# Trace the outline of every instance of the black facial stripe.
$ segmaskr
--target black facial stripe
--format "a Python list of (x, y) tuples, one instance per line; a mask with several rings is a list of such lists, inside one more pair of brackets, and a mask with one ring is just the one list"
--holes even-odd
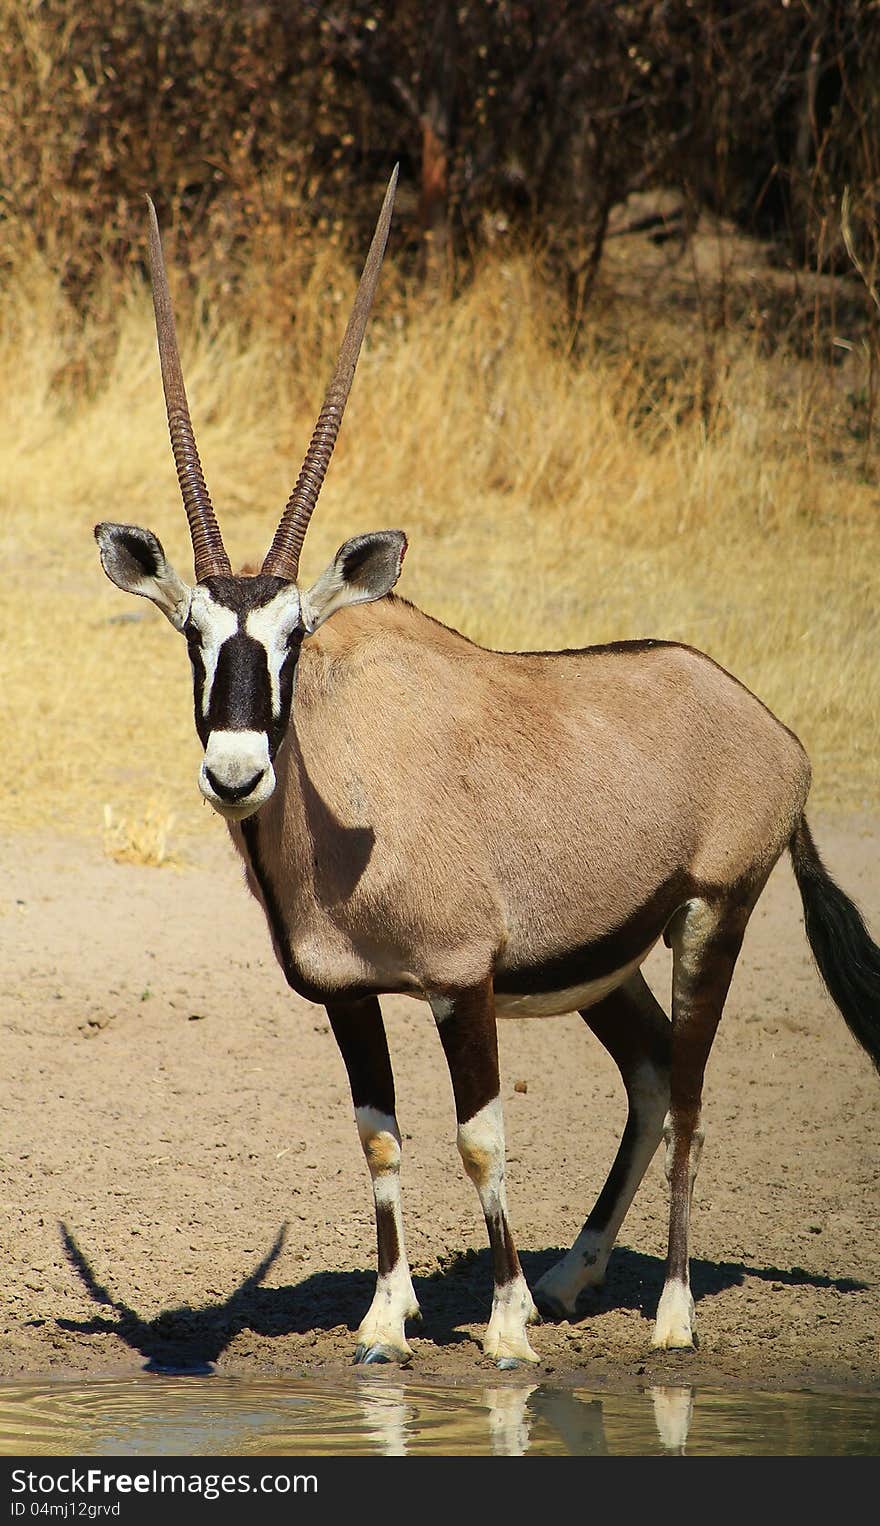
[(279, 713), (274, 717), (271, 710), (271, 683), (266, 652), (261, 643), (241, 632), (229, 637), (221, 646), (214, 675), (208, 713), (204, 708), (204, 695), (207, 673), (197, 629), (187, 632), (187, 644), (193, 670), (195, 722), (198, 734), (204, 747), (213, 728), (264, 730), (268, 737), (270, 758), (274, 758), (288, 726), (296, 666), (302, 643), (302, 633), (294, 631), (289, 650), (282, 663), (279, 675)]
[(303, 637), (303, 632), (296, 632), (292, 640), (290, 648), (282, 663), (279, 675), (279, 715), (274, 717), (270, 733), (270, 756), (274, 756), (287, 728), (292, 701), (295, 672), (301, 649)]
[(222, 643), (219, 650), (207, 717), (208, 729), (253, 730), (268, 733), (272, 727), (271, 690), (266, 650), (261, 643), (240, 630)]
[(206, 679), (206, 670), (197, 631), (193, 628), (191, 632), (184, 627), (188, 652), (192, 666), (194, 689), (194, 705), (196, 729), (203, 746), (207, 745), (209, 730), (208, 722), (204, 713), (203, 698)]
[(289, 634), (289, 649), (281, 662), (278, 687), (279, 715), (272, 715), (272, 687), (268, 655), (261, 641), (247, 632), (248, 615), (264, 607), (290, 586), (286, 579), (261, 575), (254, 577), (212, 576), (203, 582), (214, 604), (235, 613), (238, 629), (221, 643), (216, 657), (206, 715), (204, 704), (207, 669), (201, 643), (208, 631), (203, 633), (191, 614), (184, 628), (193, 668), (196, 729), (204, 746), (213, 729), (263, 731), (268, 737), (270, 759), (274, 757), (286, 731), (292, 702), (295, 669), (304, 633), (300, 627)]

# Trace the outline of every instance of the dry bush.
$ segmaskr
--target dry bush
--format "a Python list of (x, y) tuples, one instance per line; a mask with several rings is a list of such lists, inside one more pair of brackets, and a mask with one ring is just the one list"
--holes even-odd
[(596, 275), (610, 212), (629, 193), (675, 184), (694, 211), (711, 209), (777, 239), (782, 257), (845, 269), (836, 211), (844, 184), (852, 188), (855, 219), (868, 230), (877, 217), (880, 42), (876, 0), (741, 0), (740, 5), (695, 5), (692, 0), (523, 0), (464, 5), (453, 0), (229, 0), (221, 6), (194, 0), (0, 0), (0, 208), (0, 252), (17, 218), (62, 267), (68, 288), (82, 293), (108, 255), (121, 267), (131, 260), (144, 190), (155, 193), (167, 222), (181, 225), (195, 259), (219, 239), (228, 255), (269, 217), (283, 223), (290, 196), (306, 198), (323, 234), (364, 235), (380, 183), (396, 157), (403, 161), (409, 253), (430, 237), (449, 244), (457, 269), (469, 271), (472, 251), (512, 227), (543, 241), (575, 307)]
[[(303, 160), (297, 144), (308, 142), (309, 109), (291, 75), (292, 67), (309, 68), (308, 38), (294, 7), (278, 3), (216, 7), (199, 0), (94, 0), (87, 6), (72, 6), (65, 0), (0, 0), (0, 30), (5, 89), (0, 99), (0, 139), (4, 209), (29, 230), (63, 273), (66, 286), (78, 295), (108, 256), (122, 267), (132, 259), (144, 192), (152, 190), (164, 209), (183, 211), (192, 232), (202, 227), (206, 210), (223, 192), (275, 167), (297, 177)], [(240, 226), (247, 226), (253, 208), (247, 195), (235, 200)]]
[(117, 862), (153, 867), (181, 867), (181, 857), (168, 845), (175, 823), (175, 815), (158, 802), (150, 801), (141, 818), (119, 817), (109, 804), (105, 804), (103, 812), (103, 844), (105, 854)]

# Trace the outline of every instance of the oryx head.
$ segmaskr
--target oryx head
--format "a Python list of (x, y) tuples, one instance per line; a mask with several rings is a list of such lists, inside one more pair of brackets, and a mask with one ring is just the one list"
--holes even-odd
[(196, 728), (205, 750), (198, 783), (205, 798), (225, 817), (240, 820), (259, 809), (276, 786), (273, 760), (289, 723), (296, 665), (303, 640), (342, 605), (379, 599), (391, 590), (399, 575), (407, 540), (401, 531), (376, 532), (348, 540), (312, 588), (302, 592), (296, 583), (301, 546), (328, 466), (348, 396), (378, 278), (390, 224), (397, 177), (396, 167), (388, 186), (335, 369), (301, 470), (258, 576), (234, 576), (204, 480), (188, 408), (156, 214), (149, 201), (151, 278), (162, 376), (173, 454), (194, 550), (195, 586), (186, 584), (165, 557), (161, 543), (151, 530), (107, 522), (94, 528), (104, 571), (122, 590), (150, 598), (186, 639), (193, 671)]

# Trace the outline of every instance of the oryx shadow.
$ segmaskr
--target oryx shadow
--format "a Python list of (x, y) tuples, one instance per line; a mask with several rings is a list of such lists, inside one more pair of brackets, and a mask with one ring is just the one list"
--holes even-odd
[[(374, 1270), (316, 1273), (296, 1285), (268, 1288), (261, 1285), (283, 1249), (288, 1226), (282, 1225), (267, 1253), (225, 1301), (168, 1308), (148, 1320), (102, 1284), (70, 1228), (59, 1225), (65, 1255), (92, 1301), (106, 1311), (83, 1321), (58, 1317), (58, 1327), (82, 1335), (111, 1334), (144, 1357), (147, 1372), (207, 1375), (237, 1335), (246, 1330), (271, 1338), (348, 1328), (353, 1336), (371, 1301), (375, 1286)], [(438, 1271), (412, 1278), (424, 1321), (418, 1333), (439, 1346), (471, 1342), (479, 1351), (479, 1338), (461, 1326), (484, 1326), (491, 1305), (492, 1271), (489, 1250), (468, 1250), (441, 1259)], [(663, 1284), (664, 1266), (659, 1259), (621, 1247), (613, 1253), (604, 1287), (590, 1294), (577, 1314), (578, 1320), (614, 1308), (637, 1310), (647, 1320), (653, 1320)], [(747, 1276), (790, 1285), (829, 1288), (845, 1293), (865, 1290), (867, 1283), (808, 1272), (801, 1268), (756, 1267), (743, 1262), (693, 1260), (690, 1267), (694, 1301), (742, 1284)], [(531, 1287), (563, 1253), (561, 1249), (521, 1252), (522, 1268)]]
[[(455, 1332), (458, 1325), (484, 1323), (488, 1319), (492, 1290), (492, 1265), (489, 1251), (471, 1249), (440, 1258), (440, 1268), (428, 1277), (413, 1278), (427, 1333), (441, 1345), (447, 1340), (469, 1338)], [(614, 1309), (635, 1310), (652, 1323), (664, 1285), (665, 1265), (663, 1259), (618, 1245), (611, 1255), (604, 1285), (583, 1295), (574, 1322)], [(809, 1272), (800, 1267), (755, 1266), (744, 1261), (714, 1261), (694, 1257), (690, 1261), (692, 1294), (696, 1303), (744, 1283), (748, 1277), (786, 1285), (833, 1289), (842, 1293), (865, 1291), (869, 1284), (850, 1278), (834, 1278), (825, 1274)], [(530, 1288), (566, 1253), (564, 1247), (519, 1251), (523, 1271)]]
[[(316, 1273), (297, 1284), (267, 1289), (262, 1283), (284, 1247), (288, 1225), (282, 1225), (269, 1250), (225, 1301), (197, 1305), (183, 1304), (163, 1310), (148, 1320), (103, 1284), (68, 1225), (58, 1224), (65, 1255), (92, 1301), (107, 1311), (84, 1320), (57, 1318), (58, 1327), (78, 1334), (112, 1334), (145, 1358), (146, 1370), (159, 1373), (208, 1374), (235, 1337), (245, 1329), (271, 1338), (348, 1327), (353, 1337), (374, 1295), (375, 1271), (367, 1270)], [(486, 1320), (492, 1283), (481, 1280), (478, 1293), (463, 1285), (455, 1286), (452, 1298), (438, 1294), (434, 1276), (414, 1279), (426, 1326), (430, 1320), (430, 1337), (437, 1345), (471, 1340), (469, 1335), (456, 1329), (457, 1322)]]
[(295, 1287), (267, 1288), (261, 1284), (283, 1249), (288, 1226), (283, 1223), (269, 1250), (225, 1301), (198, 1305), (183, 1304), (163, 1310), (151, 1319), (144, 1318), (130, 1304), (114, 1296), (100, 1280), (69, 1227), (59, 1224), (64, 1252), (91, 1299), (108, 1311), (85, 1320), (58, 1319), (59, 1327), (85, 1335), (110, 1333), (144, 1357), (147, 1371), (196, 1375), (210, 1373), (221, 1355), (241, 1331), (249, 1330), (270, 1336), (308, 1333), (318, 1328), (330, 1329), (344, 1322), (348, 1309), (359, 1305), (362, 1314), (369, 1300), (373, 1280), (367, 1272), (342, 1273), (309, 1278)]
[[(648, 1320), (654, 1319), (664, 1283), (665, 1263), (662, 1258), (638, 1252), (624, 1246), (617, 1246), (612, 1253), (603, 1285), (584, 1294), (578, 1308), (578, 1319), (613, 1309), (635, 1310)], [(690, 1284), (695, 1303), (742, 1284), (749, 1277), (794, 1287), (806, 1286), (846, 1293), (865, 1291), (870, 1285), (857, 1279), (810, 1272), (799, 1266), (787, 1268), (754, 1265), (742, 1260), (714, 1260), (692, 1257), (690, 1261)], [(565, 1254), (565, 1249), (519, 1252), (526, 1279), (531, 1286)]]
[(375, 845), (375, 832), (372, 826), (350, 827), (340, 822), (323, 798), (311, 779), (294, 730), (289, 739), (292, 761), (297, 770), (299, 794), (305, 806), (309, 834), (311, 839), (315, 896), (321, 906), (331, 907), (350, 898), (367, 867)]

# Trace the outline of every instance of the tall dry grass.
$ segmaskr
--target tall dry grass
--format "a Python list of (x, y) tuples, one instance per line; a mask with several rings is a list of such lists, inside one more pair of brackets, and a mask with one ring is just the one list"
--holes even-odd
[[(633, 331), (632, 315), (607, 302), (574, 355), (562, 312), (531, 260), (489, 259), (456, 301), (423, 303), (387, 270), (341, 435), (305, 548), (303, 577), (316, 576), (343, 538), (366, 529), (401, 526), (411, 542), (399, 591), (480, 642), (500, 647), (545, 648), (648, 635), (690, 641), (734, 672), (801, 736), (813, 759), (816, 797), (826, 804), (877, 808), (880, 695), (876, 612), (880, 538), (876, 493), (845, 452), (845, 411), (830, 381), (731, 333), (713, 343), (714, 389), (706, 412), (699, 335), (654, 317)], [(188, 664), (182, 644), (150, 604), (125, 598), (102, 576), (92, 535), (94, 522), (109, 517), (151, 526), (184, 576), (191, 574), (191, 554), (167, 439), (148, 293), (109, 272), (86, 318), (72, 310), (53, 271), (33, 255), (17, 264), (0, 299), (0, 459), (3, 463), (0, 733), (6, 762), (0, 825), (101, 833), (106, 806), (117, 820), (175, 816), (177, 838), (219, 824), (200, 803)], [(290, 274), (286, 304), (263, 304), (280, 269), (257, 267), (234, 295), (178, 288), (179, 319), (190, 400), (205, 470), (233, 562), (260, 561), (297, 471), (343, 324), (353, 282), (316, 256)]]

